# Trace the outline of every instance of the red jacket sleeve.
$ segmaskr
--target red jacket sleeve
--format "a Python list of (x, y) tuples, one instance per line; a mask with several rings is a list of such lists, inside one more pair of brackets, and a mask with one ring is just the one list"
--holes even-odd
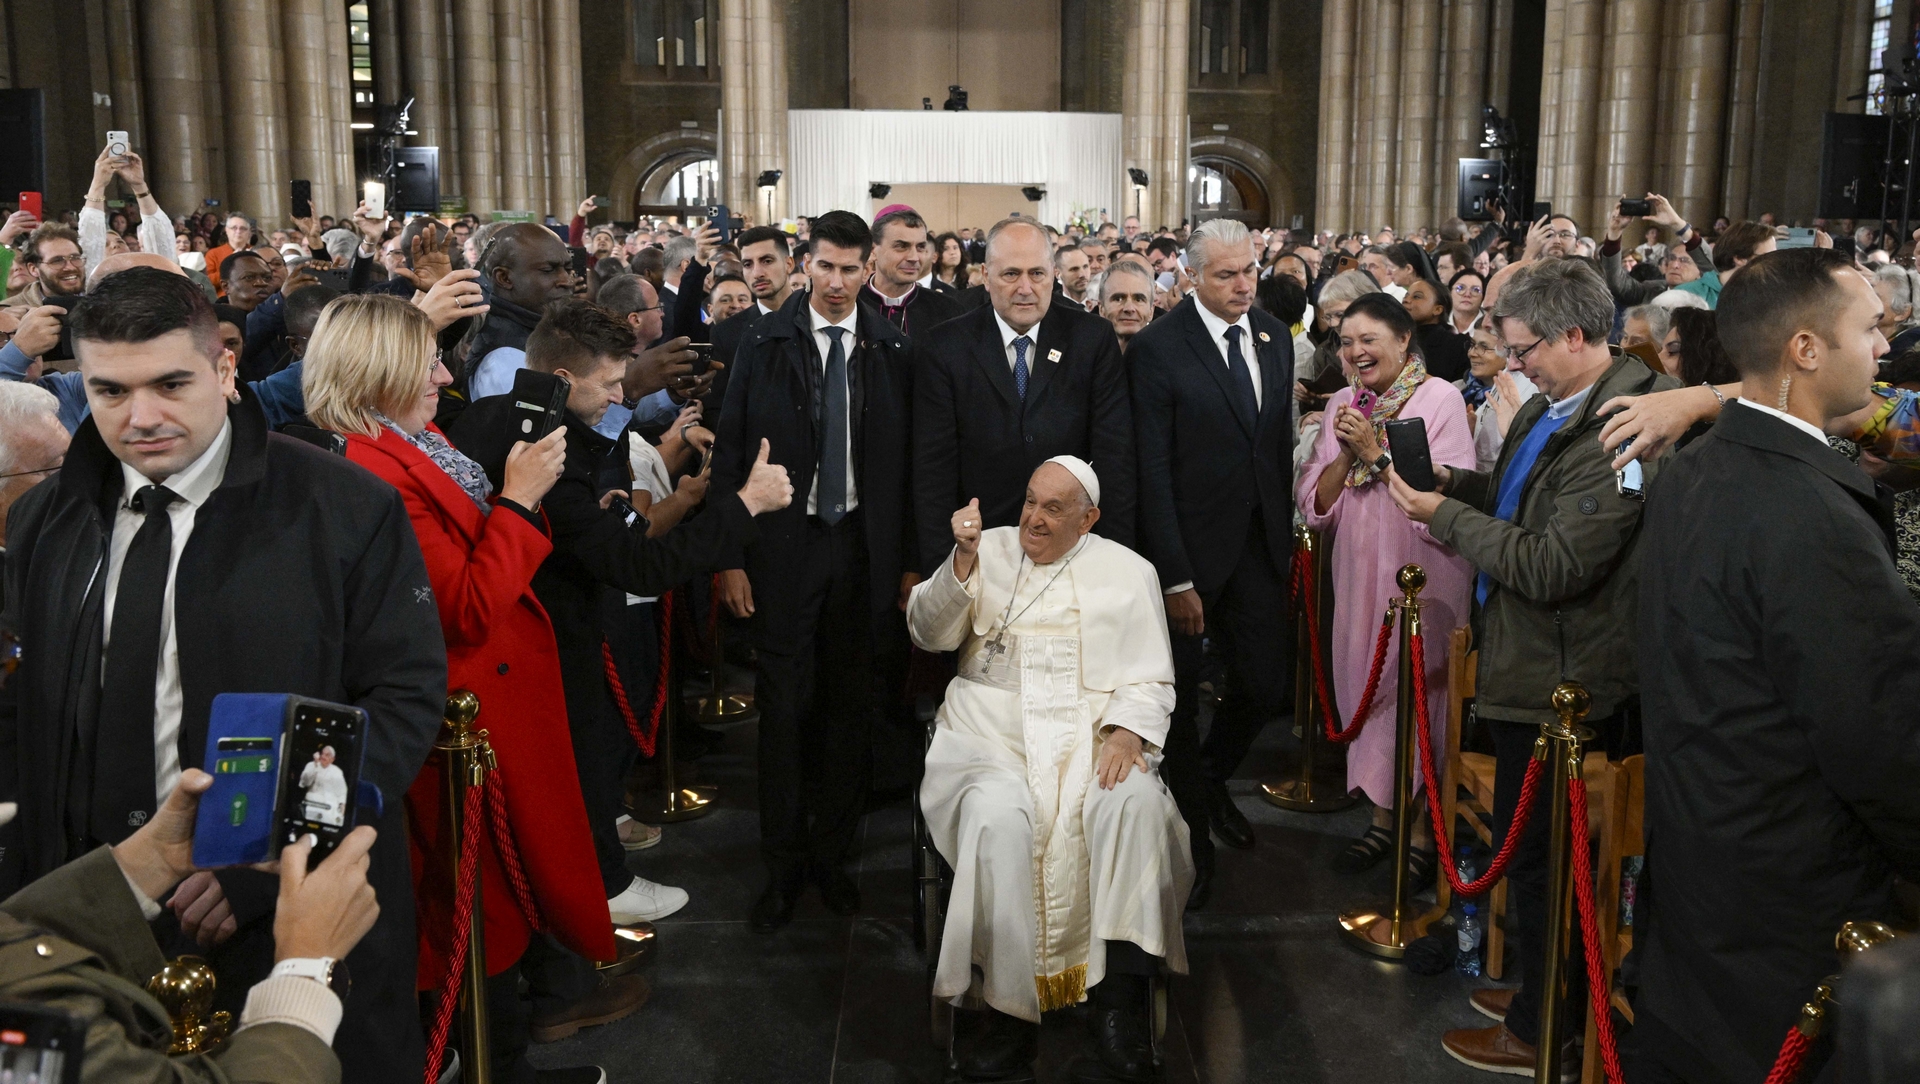
[(465, 538), (451, 531), (445, 520), (448, 511), (438, 508), (434, 497), (410, 477), (400, 489), (425, 559), (448, 649), (452, 650), (484, 644), (500, 613), (518, 604), (537, 569), (553, 548), (547, 536), (523, 517), (498, 508), (486, 518), (479, 540), (469, 550)]

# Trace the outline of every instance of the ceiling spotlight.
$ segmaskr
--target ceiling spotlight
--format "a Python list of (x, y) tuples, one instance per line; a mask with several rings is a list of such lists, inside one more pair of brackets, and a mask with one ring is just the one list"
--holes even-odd
[(950, 85), (948, 98), (943, 105), (943, 109), (949, 111), (968, 111), (968, 92), (959, 85)]
[(1143, 188), (1149, 185), (1149, 175), (1143, 168), (1135, 167), (1128, 167), (1127, 172), (1133, 184)]
[(891, 186), (885, 183), (877, 182), (869, 184), (869, 197), (876, 200), (885, 198), (891, 192)]
[(1023, 196), (1030, 202), (1039, 202), (1046, 196), (1046, 192), (1043, 188), (1036, 186), (1026, 186), (1021, 189)]
[(783, 175), (783, 171), (778, 169), (769, 169), (763, 171), (757, 176), (757, 186), (764, 189), (776, 187)]

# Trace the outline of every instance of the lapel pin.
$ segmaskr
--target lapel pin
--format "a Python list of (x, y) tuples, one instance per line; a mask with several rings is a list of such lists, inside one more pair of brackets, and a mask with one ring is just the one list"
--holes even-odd
[(1270, 341), (1270, 337), (1269, 333), (1263, 332), (1259, 332), (1258, 337), (1261, 342), (1265, 343)]
[(1048, 360), (1052, 363), (1058, 364), (1062, 356), (1062, 351), (1058, 349), (1051, 349), (1048, 354)]

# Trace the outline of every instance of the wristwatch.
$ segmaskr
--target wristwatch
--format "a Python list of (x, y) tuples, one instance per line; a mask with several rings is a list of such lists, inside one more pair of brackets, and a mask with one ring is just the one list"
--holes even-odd
[(1383, 473), (1391, 466), (1392, 460), (1389, 453), (1383, 452), (1372, 464), (1373, 468), (1378, 472)]
[(344, 1002), (351, 990), (351, 981), (347, 965), (342, 961), (329, 957), (315, 958), (290, 958), (277, 962), (268, 977), (294, 976), (312, 979), (328, 987)]

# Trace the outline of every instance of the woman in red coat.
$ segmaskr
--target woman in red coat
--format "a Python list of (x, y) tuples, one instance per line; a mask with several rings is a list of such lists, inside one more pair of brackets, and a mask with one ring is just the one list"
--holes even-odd
[[(429, 572), (448, 651), (449, 689), (470, 689), (480, 700), (477, 726), (485, 730), (496, 757), (510, 831), (542, 923), (564, 946), (592, 961), (616, 957), (612, 927), (572, 755), (556, 643), (548, 616), (531, 589), (532, 578), (552, 548), (539, 505), (564, 463), (564, 433), (558, 430), (537, 444), (517, 443), (506, 464), (501, 492), (492, 495), (483, 469), (451, 447), (433, 424), (440, 389), (452, 380), (436, 351), (432, 324), (416, 306), (390, 296), (352, 295), (334, 300), (321, 315), (306, 349), (303, 382), (307, 413), (316, 424), (347, 436), (347, 457), (395, 486), (403, 496)], [(442, 764), (436, 755), (407, 793), (417, 904), (421, 988), (437, 988), (447, 968), (453, 918), (446, 852)], [(517, 965), (533, 936), (491, 843), (483, 843), (481, 871), (490, 1002), (517, 997)], [(515, 1003), (494, 1009), (496, 1076), (514, 1079), (510, 1066), (524, 1059), (526, 1010)], [(644, 980), (628, 976), (610, 981), (636, 989), (589, 994), (636, 1009), (645, 996)], [(500, 1018), (521, 1023), (516, 1036), (501, 1036)]]

